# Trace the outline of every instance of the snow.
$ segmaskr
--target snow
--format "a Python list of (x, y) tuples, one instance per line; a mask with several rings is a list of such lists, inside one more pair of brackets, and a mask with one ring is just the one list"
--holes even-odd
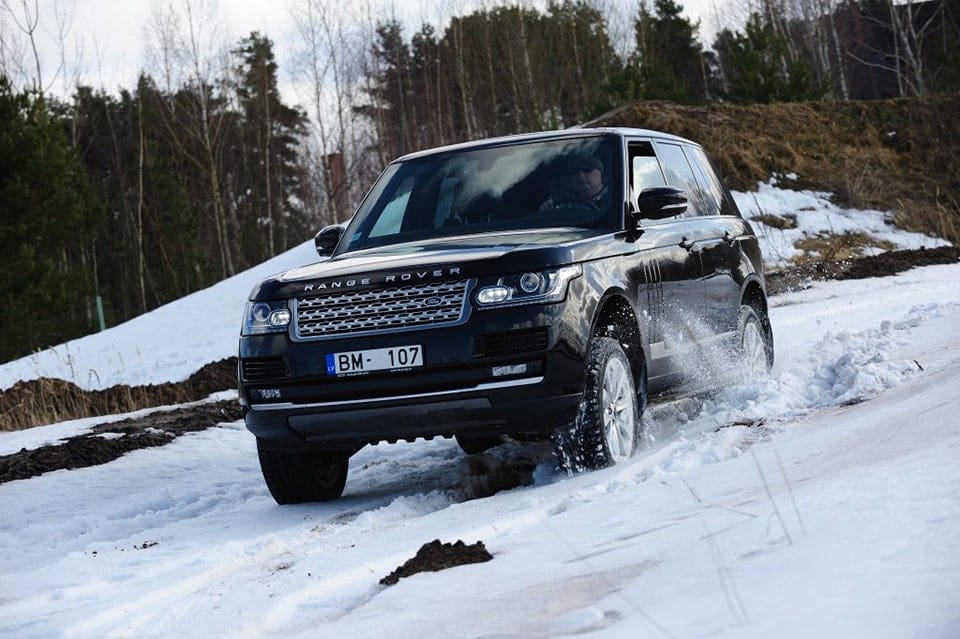
[[(765, 637), (960, 637), (960, 325), (960, 264), (920, 268), (890, 278), (820, 283), (770, 300), (778, 360), (770, 380), (730, 386), (719, 394), (651, 406), (645, 417), (650, 435), (638, 455), (615, 468), (574, 476), (558, 474), (546, 445), (509, 443), (481, 455), (465, 456), (451, 440), (368, 446), (353, 456), (344, 498), (332, 503), (278, 507), (265, 490), (253, 440), (240, 421), (184, 435), (165, 446), (135, 451), (109, 463), (0, 484), (0, 637), (379, 637)], [(233, 354), (242, 301), (259, 274), (310, 259), (307, 244), (267, 265), (108, 331), (71, 344), (72, 369), (130, 382), (186, 376), (201, 364)], [(488, 562), (415, 575), (386, 588), (378, 581), (432, 540), (483, 542), (495, 558)], [(0, 454), (36, 447), (88, 430), (102, 419), (75, 421), (0, 435)], [(39, 355), (0, 367), (3, 381), (64, 370), (53, 356)], [(183, 353), (163, 348), (181, 320), (211, 328)], [(162, 364), (153, 371), (145, 362), (160, 354)]]
[(317, 261), (314, 245), (311, 240), (259, 265), (212, 286), (165, 305), (148, 314), (136, 317), (105, 332), (92, 334), (13, 361), (0, 366), (0, 390), (7, 389), (18, 381), (49, 377), (68, 380), (85, 389), (101, 389), (122, 383), (137, 385), (184, 380), (205, 364), (236, 355), (243, 309), (250, 292), (258, 282), (269, 275)]
[[(875, 210), (848, 209), (833, 203), (831, 193), (805, 190), (798, 191), (778, 188), (779, 179), (772, 178), (768, 183), (758, 183), (757, 192), (732, 192), (733, 196), (744, 217), (750, 221), (762, 215), (774, 215), (796, 219), (797, 227), (790, 229), (773, 228), (757, 220), (752, 225), (760, 240), (762, 252), (769, 270), (788, 266), (793, 258), (804, 253), (795, 245), (801, 239), (858, 232), (867, 234), (878, 242), (888, 242), (899, 249), (933, 248), (950, 244), (943, 239), (898, 229), (891, 225), (892, 213)], [(795, 180), (796, 176), (788, 173), (786, 180)]]

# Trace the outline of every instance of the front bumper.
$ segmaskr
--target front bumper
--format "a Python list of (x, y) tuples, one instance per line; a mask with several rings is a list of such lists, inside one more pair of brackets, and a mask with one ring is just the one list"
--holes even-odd
[[(458, 326), (359, 337), (297, 342), (283, 334), (241, 337), (241, 400), (246, 407), (246, 427), (265, 444), (278, 448), (352, 448), (367, 443), (468, 433), (476, 435), (548, 433), (574, 419), (583, 390), (585, 345), (579, 337), (583, 333), (578, 314), (563, 303), (547, 306), (520, 307), (473, 313), (468, 323)], [(424, 365), (410, 370), (341, 377), (325, 374), (326, 354), (416, 344), (423, 347)], [(256, 370), (274, 370), (274, 374), (252, 374)], [(256, 368), (269, 361), (273, 369)]]

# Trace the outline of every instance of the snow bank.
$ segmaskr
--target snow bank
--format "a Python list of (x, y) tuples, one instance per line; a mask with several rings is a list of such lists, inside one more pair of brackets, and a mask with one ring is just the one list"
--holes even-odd
[[(471, 472), (496, 473), (509, 445), (490, 452), (491, 459), (475, 465), (448, 440), (365, 447), (352, 459), (347, 491), (339, 502), (277, 507), (262, 484), (253, 439), (239, 422), (181, 437), (165, 447), (136, 451), (101, 466), (57, 472), (0, 486), (0, 498), (12, 516), (0, 520), (0, 636), (362, 637), (383, 635), (434, 637), (554, 636), (592, 633), (602, 637), (957, 636), (960, 526), (956, 379), (960, 372), (960, 265), (949, 264), (875, 281), (817, 283), (811, 290), (786, 294), (772, 311), (781, 363), (769, 381), (730, 388), (710, 401), (688, 400), (650, 409), (649, 418), (659, 435), (634, 458), (616, 467), (571, 477), (549, 472), (547, 455), (533, 474), (537, 486), (513, 488), (481, 500), (463, 487)], [(421, 573), (386, 589), (376, 583), (427, 541), (483, 540), (495, 560), (435, 573)], [(27, 434), (0, 432), (0, 449), (10, 437), (29, 446)], [(39, 442), (57, 433), (56, 427), (34, 430)]]
[(791, 229), (778, 229), (757, 221), (752, 225), (760, 240), (765, 263), (771, 268), (781, 268), (789, 265), (792, 259), (804, 253), (795, 247), (796, 243), (805, 238), (859, 232), (868, 234), (877, 240), (889, 242), (899, 249), (918, 249), (922, 247), (930, 248), (949, 245), (948, 241), (919, 233), (903, 231), (892, 225), (892, 213), (875, 210), (848, 209), (832, 203), (830, 193), (805, 190), (797, 191), (778, 188), (778, 178), (773, 178), (767, 183), (758, 183), (757, 192), (731, 192), (743, 216), (750, 221), (762, 215), (775, 215), (796, 220), (796, 227)]

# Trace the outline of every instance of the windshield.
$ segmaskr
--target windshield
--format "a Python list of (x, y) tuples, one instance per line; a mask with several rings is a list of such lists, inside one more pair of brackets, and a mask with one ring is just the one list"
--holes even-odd
[(390, 165), (375, 185), (347, 229), (344, 247), (347, 251), (411, 241), (492, 231), (566, 227), (608, 230), (616, 230), (620, 223), (623, 196), (617, 138), (612, 136), (594, 136), (560, 140), (530, 142), (464, 150), (428, 156)]

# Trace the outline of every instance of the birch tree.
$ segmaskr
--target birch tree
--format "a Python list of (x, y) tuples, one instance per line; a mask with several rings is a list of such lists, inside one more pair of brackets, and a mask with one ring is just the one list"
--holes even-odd
[(215, 2), (207, 0), (179, 0), (157, 7), (151, 22), (149, 46), (152, 50), (152, 59), (161, 61), (161, 70), (169, 83), (175, 76), (184, 77), (195, 99), (179, 105), (173, 93), (168, 93), (166, 121), (170, 135), (176, 141), (180, 150), (206, 178), (222, 278), (226, 278), (236, 272), (233, 247), (237, 240), (237, 219), (229, 217), (222, 190), (221, 148), (224, 119), (223, 111), (215, 107), (214, 89), (217, 78), (226, 76), (226, 49), (217, 27), (222, 21)]

